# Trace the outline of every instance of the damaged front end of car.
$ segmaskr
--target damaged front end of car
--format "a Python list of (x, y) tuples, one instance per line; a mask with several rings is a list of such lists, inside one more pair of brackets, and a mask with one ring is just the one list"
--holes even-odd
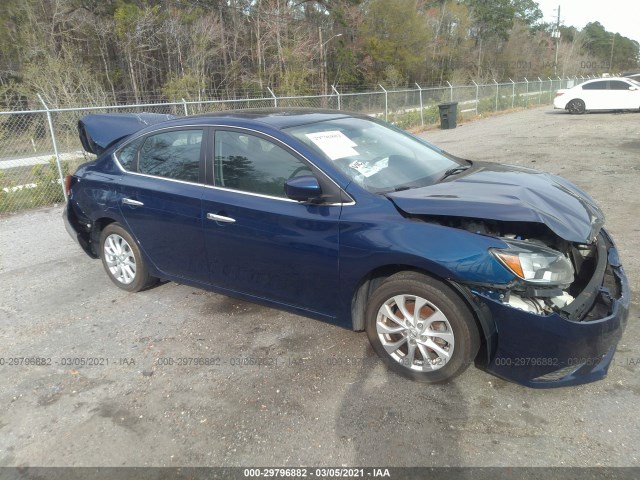
[(480, 315), (486, 315), (495, 329), (494, 340), (477, 360), (477, 366), (501, 377), (532, 387), (549, 387), (575, 385), (603, 378), (606, 374), (625, 326), (628, 312), (630, 295), (627, 280), (612, 239), (603, 228), (590, 243), (569, 242), (555, 235), (543, 225), (494, 222), (463, 219), (446, 222), (470, 231), (495, 236), (504, 241), (506, 248), (492, 249), (493, 256), (514, 275), (514, 280), (506, 285), (482, 284), (466, 284), (458, 286), (468, 291), (476, 304), (481, 304)]
[(517, 167), (497, 166), (480, 166), (476, 173), (455, 181), (441, 183), (425, 189), (391, 194), (391, 198), (405, 217), (499, 239), (503, 246), (490, 249), (491, 257), (513, 275), (510, 282), (477, 282), (449, 279), (473, 308), (485, 334), (486, 342), (476, 360), (476, 366), (504, 378), (531, 387), (545, 388), (582, 384), (603, 378), (607, 372), (626, 324), (630, 298), (629, 286), (613, 240), (603, 227), (605, 217), (592, 198), (567, 181), (555, 176)]

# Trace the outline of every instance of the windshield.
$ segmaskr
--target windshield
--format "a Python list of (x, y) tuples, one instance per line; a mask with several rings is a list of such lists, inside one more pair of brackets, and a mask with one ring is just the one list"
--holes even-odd
[(438, 181), (446, 171), (461, 164), (437, 151), (420, 140), (406, 133), (373, 120), (358, 118), (344, 118), (287, 128), (286, 131), (330, 161), (343, 171), (356, 183), (374, 194), (430, 185)]

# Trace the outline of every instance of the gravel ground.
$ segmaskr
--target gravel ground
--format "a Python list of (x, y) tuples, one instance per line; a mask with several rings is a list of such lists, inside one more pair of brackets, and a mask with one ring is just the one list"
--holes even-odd
[[(608, 227), (617, 240), (634, 294), (629, 323), (607, 378), (589, 385), (551, 390), (531, 390), (501, 380), (472, 367), (449, 385), (431, 386), (413, 383), (387, 372), (376, 360), (365, 335), (171, 282), (140, 294), (127, 294), (111, 285), (99, 262), (87, 258), (65, 232), (58, 207), (0, 218), (0, 327), (4, 365), (0, 365), (0, 466), (355, 466), (640, 466), (638, 400), (640, 393), (639, 307), (640, 254), (637, 250), (640, 171), (640, 114), (594, 114), (574, 116), (541, 108), (461, 124), (454, 130), (425, 132), (424, 137), (454, 154), (473, 159), (525, 165), (563, 175), (591, 193), (606, 211)], [(212, 365), (158, 365), (158, 358), (210, 358)], [(51, 358), (51, 365), (9, 365), (9, 358)], [(98, 365), (75, 365), (71, 359), (97, 359)], [(253, 360), (267, 365), (242, 365)]]

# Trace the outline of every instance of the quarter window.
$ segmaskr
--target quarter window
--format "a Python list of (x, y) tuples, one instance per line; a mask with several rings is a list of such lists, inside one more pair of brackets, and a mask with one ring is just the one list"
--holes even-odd
[(149, 136), (145, 140), (139, 154), (138, 167), (139, 173), (192, 182), (198, 182), (199, 178), (200, 153), (203, 130), (178, 130)]
[(138, 152), (139, 148), (145, 139), (137, 139), (127, 145), (117, 152), (116, 156), (120, 164), (124, 169), (129, 171), (133, 169)]
[(244, 133), (227, 131), (216, 131), (215, 136), (215, 185), (226, 188), (278, 197), (285, 197), (284, 184), (291, 177), (302, 175), (310, 175), (311, 171), (306, 164), (287, 151), (275, 144), (262, 138)]

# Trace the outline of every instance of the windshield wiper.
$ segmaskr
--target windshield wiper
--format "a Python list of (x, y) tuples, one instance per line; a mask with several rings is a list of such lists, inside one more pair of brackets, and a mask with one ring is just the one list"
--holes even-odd
[(445, 172), (443, 176), (439, 179), (439, 182), (451, 176), (465, 171), (471, 167), (471, 165), (460, 165), (455, 167), (454, 167), (446, 171)]

